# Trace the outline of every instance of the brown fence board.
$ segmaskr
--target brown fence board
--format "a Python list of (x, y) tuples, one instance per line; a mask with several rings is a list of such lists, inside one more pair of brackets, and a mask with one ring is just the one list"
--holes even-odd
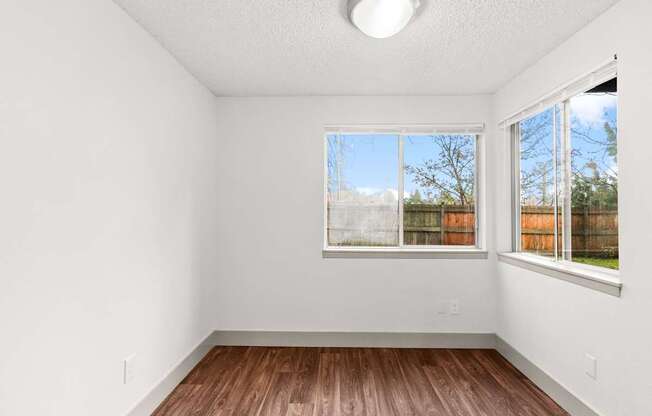
[(473, 206), (446, 206), (426, 204), (409, 204), (404, 206), (403, 216), (404, 230), (404, 245), (475, 245), (475, 215)]
[[(404, 237), (404, 245), (475, 245), (475, 214), (473, 206), (461, 206), (422, 204), (406, 204), (403, 211)], [(618, 218), (616, 210), (599, 210), (587, 211), (579, 210), (572, 213), (572, 236), (571, 240), (573, 255), (608, 256), (618, 252)], [(521, 210), (521, 245), (523, 250), (547, 254), (552, 254), (554, 250), (554, 212), (552, 207), (523, 206)], [(355, 231), (341, 226), (328, 231)], [(374, 232), (391, 233), (392, 229), (380, 228)], [(559, 237), (559, 247), (561, 247), (561, 237)], [(562, 218), (559, 214), (559, 224)]]
[[(600, 256), (609, 257), (617, 254), (618, 246), (618, 219), (617, 210), (602, 210), (574, 210), (571, 216), (571, 246), (572, 254), (578, 256)], [(521, 207), (521, 244), (522, 250), (536, 252), (543, 254), (552, 254), (554, 250), (554, 207), (528, 207)], [(561, 247), (561, 228), (559, 232), (559, 247)], [(563, 218), (559, 213), (559, 224)]]

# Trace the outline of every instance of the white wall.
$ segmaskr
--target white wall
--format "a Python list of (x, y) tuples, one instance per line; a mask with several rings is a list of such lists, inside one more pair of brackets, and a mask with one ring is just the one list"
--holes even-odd
[[(214, 276), (215, 265), (211, 257), (215, 235), (215, 172), (217, 121), (214, 97), (117, 6), (108, 0), (6, 1), (0, 7), (0, 269), (0, 415), (122, 415), (207, 334), (213, 326), (200, 311), (202, 283)], [(133, 384), (122, 386), (122, 358), (136, 352), (137, 377)]]
[[(323, 259), (321, 253), (323, 238), (323, 129), (325, 124), (448, 122), (489, 122), (491, 96), (471, 97), (375, 97), (218, 98), (221, 140), (219, 189), (223, 200), (218, 212), (220, 229), (216, 250), (221, 271), (210, 296), (213, 308), (212, 322), (215, 329), (248, 330), (345, 331), (421, 331), (494, 332), (494, 268), (491, 260), (371, 259)], [(460, 298), (462, 315), (443, 318), (436, 315), (436, 300)]]
[[(652, 414), (652, 329), (652, 275), (650, 271), (649, 245), (652, 240), (652, 194), (649, 190), (652, 143), (650, 135), (650, 113), (652, 106), (652, 2), (645, 0), (623, 0), (500, 90), (495, 97), (495, 112), (497, 121), (565, 82), (598, 66), (617, 53), (619, 65), (619, 192), (621, 276), (624, 286), (622, 298), (616, 298), (502, 263), (498, 265), (498, 334), (601, 414), (607, 416), (647, 416)], [(498, 250), (509, 248), (509, 167), (507, 138), (503, 138), (494, 154), (498, 170), (495, 184), (497, 245)], [(586, 352), (598, 357), (598, 379), (593, 380), (583, 374), (583, 357)]]
[[(652, 289), (646, 243), (652, 240), (652, 193), (644, 192), (652, 148), (647, 119), (652, 104), (651, 3), (644, 0), (624, 0), (500, 90), (495, 97), (382, 97), (214, 98), (114, 4), (104, 0), (22, 1), (3, 2), (0, 24), (1, 75), (0, 84), (0, 350), (0, 414), (122, 415), (212, 329), (331, 331), (413, 331), (496, 332), (604, 416), (652, 415), (651, 333), (647, 320), (652, 316)], [(622, 298), (617, 298), (490, 260), (322, 259), (323, 124), (377, 122), (416, 123), (496, 121), (558, 85), (600, 64), (616, 52), (619, 56), (619, 136)], [(507, 141), (496, 132), (487, 136), (487, 248), (509, 249), (509, 178)], [(138, 377), (131, 385), (122, 386), (121, 359), (136, 352)], [(461, 299), (461, 316), (437, 316), (437, 300)], [(599, 358), (598, 381), (583, 376), (582, 359), (586, 351)]]

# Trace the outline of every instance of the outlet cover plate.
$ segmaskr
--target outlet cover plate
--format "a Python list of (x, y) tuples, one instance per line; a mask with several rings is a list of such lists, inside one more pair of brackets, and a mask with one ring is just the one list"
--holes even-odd
[(586, 355), (585, 353), (585, 371), (586, 375), (594, 379), (597, 379), (597, 358), (587, 353)]
[(460, 304), (458, 299), (454, 299), (450, 301), (450, 313), (453, 315), (459, 315), (460, 313)]
[(130, 384), (135, 378), (135, 359), (136, 355), (133, 354), (123, 360), (123, 384)]

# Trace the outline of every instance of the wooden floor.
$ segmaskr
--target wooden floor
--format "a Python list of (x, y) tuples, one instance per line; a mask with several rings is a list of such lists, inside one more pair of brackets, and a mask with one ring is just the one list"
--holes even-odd
[(272, 415), (276, 416), (369, 415), (508, 416), (569, 415), (494, 350), (315, 348), (215, 347), (208, 354), (157, 409), (153, 415), (160, 416), (182, 415), (239, 416)]

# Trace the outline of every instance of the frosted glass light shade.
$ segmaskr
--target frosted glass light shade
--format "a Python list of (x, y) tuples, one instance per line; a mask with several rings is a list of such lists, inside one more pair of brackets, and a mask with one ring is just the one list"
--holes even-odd
[(408, 23), (413, 16), (419, 4), (418, 0), (350, 0), (351, 7), (350, 10), (350, 19), (353, 24), (365, 34), (371, 37), (378, 38), (385, 38), (393, 36), (402, 30)]

